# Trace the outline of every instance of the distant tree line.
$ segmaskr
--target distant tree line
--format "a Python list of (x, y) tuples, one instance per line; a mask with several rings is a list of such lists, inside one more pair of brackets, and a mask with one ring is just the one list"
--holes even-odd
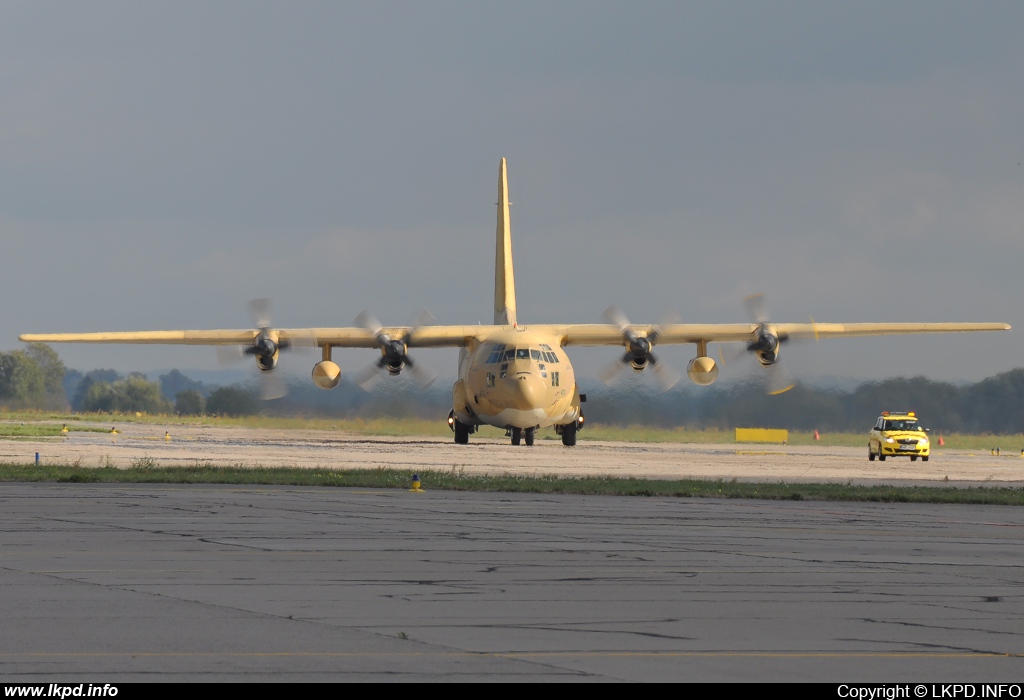
[(241, 416), (259, 413), (263, 409), (254, 393), (242, 387), (215, 387), (192, 379), (175, 369), (159, 377), (159, 381), (154, 382), (138, 372), (123, 376), (111, 369), (97, 369), (84, 373), (74, 370), (67, 371), (63, 378), (62, 396), (75, 412), (142, 413), (157, 414)]
[(584, 409), (589, 420), (623, 425), (647, 423), (663, 426), (687, 425), (693, 427), (728, 429), (739, 427), (759, 427), (842, 432), (866, 432), (882, 411), (914, 410), (925, 425), (936, 431), (972, 433), (1013, 434), (1024, 432), (1024, 369), (1015, 369), (972, 384), (960, 385), (930, 380), (924, 377), (891, 379), (863, 384), (852, 390), (820, 389), (797, 384), (792, 390), (777, 396), (768, 396), (761, 386), (749, 384), (707, 390), (689, 389), (659, 395), (629, 396), (623, 391), (608, 391), (596, 387)]
[(62, 383), (65, 373), (65, 367), (56, 352), (46, 345), (40, 344), (32, 344), (25, 349), (6, 352), (0, 352), (0, 405), (10, 408), (33, 408), (61, 410), (66, 407), (66, 400)]

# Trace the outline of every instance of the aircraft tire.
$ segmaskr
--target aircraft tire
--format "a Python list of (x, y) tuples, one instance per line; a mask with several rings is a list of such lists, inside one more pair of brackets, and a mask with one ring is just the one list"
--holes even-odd
[(454, 442), (457, 444), (468, 444), (469, 440), (469, 427), (456, 419), (454, 423)]
[(511, 444), (514, 446), (519, 446), (521, 443), (523, 429), (515, 427), (511, 429)]
[(525, 445), (529, 447), (533, 447), (535, 440), (535, 428), (527, 428), (524, 432), (524, 437)]
[(575, 421), (562, 427), (562, 444), (565, 446), (575, 446), (577, 439), (577, 424)]

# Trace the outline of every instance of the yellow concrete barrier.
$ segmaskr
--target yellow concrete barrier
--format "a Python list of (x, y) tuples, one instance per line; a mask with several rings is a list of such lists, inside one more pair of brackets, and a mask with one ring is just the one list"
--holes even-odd
[(735, 430), (736, 435), (735, 438), (736, 442), (771, 443), (784, 444), (788, 444), (788, 430), (784, 429), (737, 428)]

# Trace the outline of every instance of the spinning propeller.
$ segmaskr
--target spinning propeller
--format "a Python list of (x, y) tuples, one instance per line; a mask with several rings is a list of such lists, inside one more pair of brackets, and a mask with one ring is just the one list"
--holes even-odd
[(599, 373), (599, 377), (607, 384), (615, 380), (627, 366), (636, 371), (641, 371), (649, 365), (654, 369), (656, 380), (663, 391), (667, 391), (677, 384), (682, 377), (681, 373), (666, 363), (659, 361), (652, 351), (659, 334), (659, 325), (654, 326), (646, 335), (640, 335), (630, 327), (630, 322), (621, 309), (614, 305), (604, 311), (603, 316), (608, 322), (617, 326), (623, 338), (625, 352), (620, 359), (608, 365)]
[[(250, 346), (216, 346), (218, 360), (222, 366), (236, 364), (247, 356), (253, 357), (259, 369), (259, 397), (265, 400), (281, 398), (288, 393), (287, 383), (274, 371), (278, 362), (280, 351), (289, 349), (297, 345), (306, 345), (306, 342), (298, 343), (293, 340), (280, 339), (277, 332), (272, 329), (270, 307), (270, 300), (265, 298), (252, 299), (248, 304), (250, 314), (258, 331)], [(316, 345), (316, 338), (310, 338), (308, 343), (311, 347)]]
[(356, 325), (362, 326), (372, 334), (375, 342), (381, 351), (381, 358), (355, 375), (355, 382), (365, 390), (369, 390), (386, 374), (397, 376), (407, 366), (415, 380), (423, 386), (429, 386), (437, 376), (435, 372), (420, 363), (414, 362), (408, 353), (408, 347), (413, 340), (418, 328), (427, 325), (432, 325), (436, 320), (427, 310), (421, 310), (417, 315), (409, 332), (403, 337), (392, 338), (389, 334), (385, 333), (382, 325), (377, 318), (367, 311), (361, 312), (355, 320)]
[[(784, 393), (796, 386), (792, 376), (779, 361), (780, 345), (790, 340), (787, 335), (776, 333), (769, 320), (763, 294), (758, 293), (744, 298), (743, 302), (748, 315), (753, 323), (757, 324), (754, 339), (729, 359), (730, 363), (745, 351), (752, 354), (767, 373), (767, 393), (773, 396)], [(727, 363), (720, 350), (720, 364), (724, 368)]]

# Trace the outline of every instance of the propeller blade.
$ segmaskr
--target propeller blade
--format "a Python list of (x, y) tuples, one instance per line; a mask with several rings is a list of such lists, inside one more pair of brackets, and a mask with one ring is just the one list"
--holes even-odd
[(719, 364), (721, 369), (725, 369), (727, 365), (737, 362), (747, 351), (745, 345), (741, 345), (733, 351), (728, 354), (724, 353), (725, 344), (719, 344), (718, 348), (719, 352)]
[(609, 323), (617, 326), (621, 331), (625, 332), (626, 329), (630, 324), (629, 320), (621, 308), (616, 305), (612, 305), (605, 310), (602, 315)]
[(770, 395), (779, 395), (792, 389), (795, 385), (795, 381), (785, 367), (777, 361), (777, 362), (767, 367), (768, 377), (767, 393)]
[(268, 371), (262, 371), (259, 373), (260, 391), (260, 398), (264, 400), (270, 400), (282, 398), (288, 393), (287, 383), (277, 374), (272, 370)]
[(651, 361), (655, 374), (655, 378), (664, 393), (673, 388), (682, 378), (683, 374), (673, 367), (663, 362), (658, 361), (652, 356)]
[(353, 381), (365, 391), (370, 391), (385, 374), (383, 357), (382, 359), (369, 365), (358, 372), (353, 377)]
[(267, 298), (259, 298), (248, 301), (250, 315), (255, 326), (260, 329), (265, 329), (271, 326), (270, 300)]
[(747, 296), (743, 300), (748, 316), (754, 322), (758, 324), (768, 323), (768, 317), (763, 294), (758, 293)]
[(606, 384), (612, 384), (615, 380), (619, 378), (622, 372), (628, 365), (628, 360), (624, 357), (608, 364), (597, 373), (602, 382)]
[(412, 376), (415, 381), (425, 388), (430, 386), (437, 379), (437, 373), (429, 367), (425, 367), (423, 364), (418, 362), (414, 364), (411, 359), (406, 358), (406, 365), (410, 371)]
[[(430, 386), (436, 379), (438, 375), (436, 371), (420, 362), (413, 363), (407, 352), (406, 357), (406, 363), (410, 370), (415, 381), (424, 387)], [(415, 337), (419, 329), (425, 326), (436, 325), (437, 320), (429, 310), (421, 307), (415, 314), (411, 324), (411, 329), (405, 340), (407, 347), (415, 342)]]
[(656, 343), (662, 331), (662, 327), (666, 325), (682, 323), (682, 318), (677, 312), (671, 311), (662, 315), (654, 326), (652, 330), (647, 337), (652, 343)]
[(355, 318), (355, 324), (364, 328), (368, 331), (375, 337), (380, 337), (383, 327), (379, 320), (371, 313), (368, 311), (364, 310)]
[(242, 346), (232, 345), (217, 345), (215, 350), (218, 363), (222, 368), (226, 368), (237, 365), (245, 359), (245, 354)]

